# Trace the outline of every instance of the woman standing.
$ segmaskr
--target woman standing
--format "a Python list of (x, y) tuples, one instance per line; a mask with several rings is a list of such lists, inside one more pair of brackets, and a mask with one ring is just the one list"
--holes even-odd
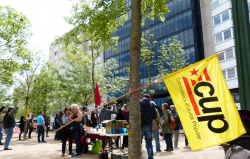
[(96, 110), (92, 111), (91, 115), (92, 127), (95, 128), (96, 128), (97, 124), (96, 117), (96, 111), (94, 111)]
[(19, 140), (21, 140), (21, 135), (24, 131), (24, 124), (25, 126), (24, 116), (21, 116), (20, 121), (19, 129), (20, 128)]
[[(70, 125), (68, 125), (62, 129), (62, 156), (66, 155), (65, 154), (65, 149), (68, 136), (69, 138), (69, 155), (73, 155), (72, 150), (72, 137), (70, 127)], [(68, 122), (67, 118), (71, 118), (71, 108), (67, 107), (64, 110), (64, 116), (63, 114), (62, 119), (63, 125), (67, 124)]]
[(165, 104), (162, 104), (163, 116), (162, 118), (163, 122), (161, 126), (162, 126), (162, 132), (164, 135), (167, 146), (167, 149), (163, 151), (169, 151), (167, 152), (173, 151), (173, 146), (171, 134), (174, 133), (171, 131), (173, 131), (169, 126), (169, 117), (170, 113), (172, 116), (172, 113), (171, 113), (169, 105), (167, 103), (163, 103)]
[(45, 124), (46, 128), (46, 137), (49, 137), (48, 134), (50, 127), (50, 118), (47, 118), (47, 120)]

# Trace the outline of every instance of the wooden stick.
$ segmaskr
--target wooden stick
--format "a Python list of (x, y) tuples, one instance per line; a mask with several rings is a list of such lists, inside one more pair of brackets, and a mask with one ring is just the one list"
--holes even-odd
[[(104, 105), (98, 107), (87, 113), (86, 113), (83, 115), (75, 119), (63, 126), (56, 130), (55, 132), (62, 129), (63, 128), (68, 125), (75, 121), (75, 120), (84, 116), (90, 113), (95, 110), (99, 109), (113, 102), (126, 96), (130, 94), (138, 91), (146, 87), (155, 83), (157, 83), (162, 80), (163, 80), (163, 78), (159, 78), (161, 79), (155, 80), (155, 81), (150, 83), (135, 90), (128, 93), (113, 100), (109, 102), (104, 104)], [(213, 56), (217, 55), (217, 56), (225, 52), (223, 51), (214, 55)]]
[(81, 118), (86, 115), (90, 113), (95, 110), (99, 109), (113, 102), (126, 96), (130, 94), (140, 90), (146, 87), (155, 83), (157, 83), (162, 80), (163, 80), (163, 78), (159, 78), (161, 79), (155, 80), (155, 81), (150, 83), (135, 90), (128, 93), (113, 100), (109, 102), (104, 104), (104, 105), (98, 107), (87, 113), (86, 113), (83, 115), (71, 121), (65, 125), (56, 130), (55, 132), (61, 130), (61, 129), (75, 121), (76, 119)]

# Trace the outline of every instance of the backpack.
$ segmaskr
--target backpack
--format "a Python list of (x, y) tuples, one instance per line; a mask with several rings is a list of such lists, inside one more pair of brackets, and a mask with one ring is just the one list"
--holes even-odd
[(175, 111), (175, 113), (172, 113), (175, 121), (175, 124), (178, 125), (180, 124), (180, 120), (178, 115)]
[(172, 115), (168, 113), (167, 113), (169, 117), (169, 126), (171, 129), (175, 129), (176, 126), (174, 117), (172, 116), (174, 115)]

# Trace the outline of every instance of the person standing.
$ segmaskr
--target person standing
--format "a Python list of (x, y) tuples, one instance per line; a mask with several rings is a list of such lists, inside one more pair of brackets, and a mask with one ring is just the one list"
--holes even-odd
[[(127, 120), (128, 122), (129, 118), (129, 105), (128, 107), (125, 103), (122, 108), (122, 112), (124, 115), (125, 116), (125, 120)], [(127, 110), (125, 110), (125, 107), (127, 107)]]
[(3, 144), (1, 141), (3, 136), (2, 129), (3, 131), (3, 118), (1, 114), (3, 113), (1, 111), (0, 113), (0, 145), (4, 145)]
[[(124, 114), (123, 114), (121, 109), (118, 109), (118, 112), (116, 116), (116, 120), (125, 120), (125, 118)], [(116, 144), (117, 149), (119, 147), (118, 143), (119, 143), (120, 136), (117, 136), (117, 139), (115, 140)], [(124, 143), (124, 139), (125, 135), (123, 138), (123, 143), (121, 149), (124, 149), (124, 145), (125, 147)]]
[(15, 108), (15, 110), (13, 106), (8, 107), (8, 111), (5, 115), (3, 119), (4, 128), (6, 131), (6, 136), (4, 146), (4, 150), (13, 150), (9, 148), (9, 144), (11, 140), (13, 133), (14, 126), (16, 125), (15, 121), (14, 114), (18, 109), (21, 105), (21, 103)]
[(117, 109), (115, 104), (114, 107), (115, 111), (108, 109), (108, 105), (105, 105), (101, 110), (100, 115), (99, 113), (100, 122), (103, 122), (105, 120), (111, 120), (111, 114), (116, 114), (117, 113)]
[[(56, 112), (56, 116), (54, 120), (55, 124), (55, 128), (56, 130), (60, 128), (60, 120), (58, 112), (57, 114)], [(58, 140), (59, 131), (56, 131), (55, 135), (54, 140)]]
[[(88, 117), (88, 115), (83, 116), (85, 117), (86, 121), (86, 126), (91, 127), (92, 122)], [(82, 115), (83, 113), (83, 115), (87, 113), (87, 107), (83, 107)]]
[(162, 132), (164, 135), (167, 147), (166, 150), (163, 151), (169, 151), (167, 152), (173, 151), (173, 146), (172, 139), (171, 135), (173, 131), (169, 126), (169, 114), (173, 115), (172, 114), (170, 110), (169, 110), (170, 108), (168, 104), (167, 103), (163, 103), (165, 104), (162, 104), (163, 116), (162, 118), (163, 122), (161, 126), (162, 126)]
[[(37, 118), (37, 125), (38, 139), (38, 143), (47, 143), (44, 139), (44, 131), (45, 127), (43, 113), (42, 111), (38, 114), (40, 114)], [(40, 141), (40, 137), (42, 134), (42, 141)]]
[(96, 111), (94, 111), (96, 110), (92, 111), (91, 116), (92, 125), (91, 126), (92, 128), (96, 128), (97, 124), (96, 115)]
[[(172, 113), (175, 120), (175, 124), (176, 126), (174, 130), (173, 129), (174, 135), (174, 146), (177, 147), (178, 147), (179, 133), (180, 124), (180, 120), (174, 105), (171, 105), (170, 108)], [(173, 139), (173, 134), (172, 137)]]
[(33, 118), (34, 120), (34, 116), (33, 114), (29, 120), (28, 119), (29, 124), (29, 128), (27, 129), (29, 129), (29, 133), (28, 138), (31, 139), (33, 138), (31, 138), (31, 134), (33, 131), (33, 127), (34, 123)]
[(24, 120), (24, 116), (21, 116), (20, 121), (19, 129), (20, 128), (19, 140), (21, 140), (21, 135), (24, 131), (25, 121)]
[[(82, 114), (77, 104), (73, 104), (72, 103), (71, 108), (73, 112), (73, 115), (72, 113), (71, 118), (67, 118), (67, 121), (72, 121), (73, 119), (76, 119), (74, 122), (71, 124), (73, 125), (74, 137), (76, 145), (76, 153), (71, 157), (76, 158), (77, 158), (81, 156), (82, 152), (82, 148), (81, 137), (80, 138), (81, 132), (82, 118), (79, 118), (78, 117), (82, 116)], [(75, 118), (78, 118), (79, 119), (77, 119)]]
[(47, 120), (45, 124), (46, 128), (46, 137), (49, 137), (48, 134), (50, 127), (50, 118), (47, 118)]
[(159, 136), (160, 122), (160, 116), (159, 112), (156, 107), (156, 104), (152, 101), (151, 101), (155, 107), (156, 113), (157, 113), (157, 117), (156, 120), (153, 120), (153, 127), (152, 127), (155, 140), (156, 147), (156, 151), (159, 152), (161, 152), (160, 145)]
[[(67, 139), (68, 137), (69, 139), (69, 155), (73, 155), (72, 150), (72, 137), (70, 127), (72, 125), (68, 125), (62, 129), (62, 156), (65, 156), (65, 150)], [(67, 118), (71, 118), (71, 108), (67, 107), (65, 107), (64, 111), (64, 115), (62, 117), (63, 125), (67, 124), (68, 122)]]
[(141, 144), (144, 135), (146, 139), (146, 146), (148, 154), (148, 159), (153, 159), (153, 154), (152, 137), (152, 121), (156, 119), (157, 117), (157, 116), (154, 105), (149, 101), (149, 94), (143, 94), (141, 101), (140, 99), (140, 103), (141, 121)]

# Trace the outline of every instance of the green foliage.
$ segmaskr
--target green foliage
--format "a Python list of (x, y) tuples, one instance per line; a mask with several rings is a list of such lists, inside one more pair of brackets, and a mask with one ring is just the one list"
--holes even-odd
[[(1, 55), (0, 64), (0, 79), (2, 84), (6, 84), (10, 85), (14, 84), (13, 77), (15, 72), (22, 70), (27, 70), (31, 61), (31, 60), (28, 53), (27, 44), (28, 44), (27, 39), (31, 35), (30, 28), (30, 23), (26, 16), (22, 14), (17, 12), (12, 8), (8, 6), (0, 6), (0, 57)], [(26, 60), (29, 62), (27, 63), (22, 63), (22, 60)]]
[(94, 93), (93, 84), (97, 83), (103, 101), (104, 103), (106, 95), (111, 98), (116, 93), (124, 89), (125, 89), (127, 78), (125, 77), (114, 77), (115, 72), (113, 71), (117, 69), (116, 60), (112, 59), (108, 61), (104, 64), (96, 64), (95, 61), (99, 53), (96, 50), (91, 52), (79, 51), (76, 49), (74, 45), (70, 45), (64, 49), (66, 56), (65, 60), (66, 66), (62, 66), (60, 71), (58, 75), (59, 85), (57, 94), (59, 100), (56, 104), (60, 106), (67, 106), (73, 103), (80, 103), (81, 107), (85, 106), (87, 107), (94, 103)]
[[(165, 43), (160, 46), (160, 51), (159, 49), (157, 53), (151, 50), (156, 42), (157, 41), (153, 39), (153, 34), (150, 34), (148, 30), (146, 32), (142, 34), (142, 38), (141, 39), (142, 43), (141, 54), (141, 62), (143, 66), (147, 71), (149, 75), (148, 78), (147, 84), (153, 82), (152, 80), (151, 82), (152, 74), (152, 73), (156, 68), (158, 72), (157, 79), (159, 79), (186, 67), (189, 64), (186, 62), (189, 57), (185, 56), (185, 51), (181, 48), (183, 47), (180, 41), (176, 40), (176, 36), (169, 45), (166, 45)], [(151, 100), (152, 100), (156, 89), (159, 88), (166, 90), (165, 82), (161, 81), (157, 84), (159, 85), (153, 84), (153, 85), (143, 89), (142, 94), (146, 92), (149, 92)], [(164, 67), (167, 62), (168, 68)]]

